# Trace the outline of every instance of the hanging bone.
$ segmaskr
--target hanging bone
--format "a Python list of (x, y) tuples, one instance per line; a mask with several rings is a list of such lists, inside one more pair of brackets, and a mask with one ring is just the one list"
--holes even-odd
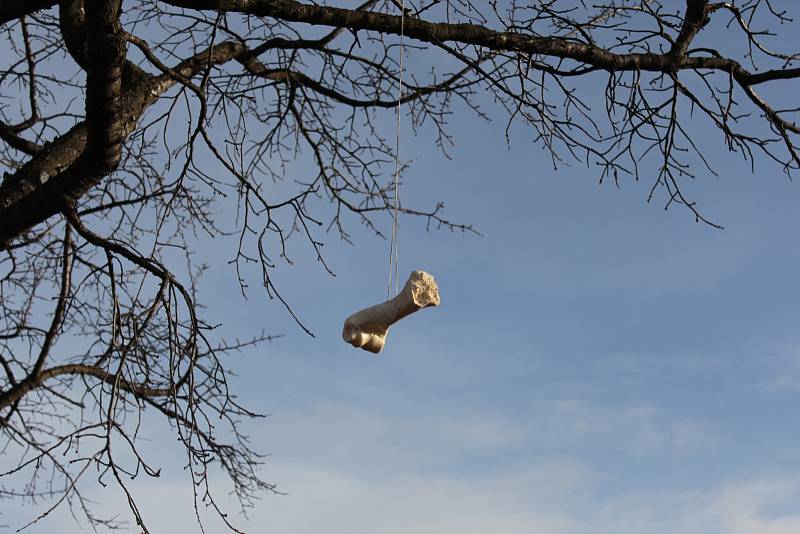
[(380, 304), (358, 311), (345, 320), (342, 336), (344, 340), (352, 345), (376, 354), (380, 352), (384, 345), (386, 336), (391, 325), (403, 318), (423, 308), (440, 305), (440, 298), (438, 288), (433, 276), (423, 271), (413, 271), (401, 292), (392, 299)]

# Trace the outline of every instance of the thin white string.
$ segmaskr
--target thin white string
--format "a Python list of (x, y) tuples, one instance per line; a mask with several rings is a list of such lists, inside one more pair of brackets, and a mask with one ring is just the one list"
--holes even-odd
[(405, 0), (401, 0), (401, 22), (399, 52), (399, 72), (398, 77), (395, 149), (394, 197), (393, 202), (392, 231), (390, 244), (387, 292), (387, 301), (391, 296), (392, 279), (394, 275), (395, 296), (399, 291), (398, 275), (399, 269), (398, 230), (399, 230), (398, 217), (400, 200), (399, 199), (400, 148), (401, 104), (403, 88), (404, 54), (404, 34)]

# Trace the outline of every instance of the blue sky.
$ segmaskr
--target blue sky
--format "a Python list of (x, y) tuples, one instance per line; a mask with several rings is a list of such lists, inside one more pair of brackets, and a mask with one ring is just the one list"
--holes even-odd
[[(423, 268), (436, 276), (442, 292), (442, 307), (423, 311), (395, 326), (379, 358), (345, 345), (339, 337), (343, 318), (356, 309), (380, 301), (385, 292), (387, 242), (357, 234), (354, 246), (332, 243), (327, 256), (338, 277), (330, 278), (307, 257), (279, 271), (279, 285), (317, 337), (304, 336), (279, 307), (254, 291), (243, 303), (227, 266), (216, 264), (209, 275), (206, 303), (230, 332), (242, 335), (262, 329), (287, 335), (265, 347), (237, 355), (230, 365), (238, 372), (237, 391), (247, 404), (272, 416), (247, 427), (259, 449), (271, 453), (263, 473), (288, 495), (265, 496), (242, 524), (251, 530), (300, 533), (422, 532), (665, 533), (788, 533), (800, 530), (800, 457), (794, 411), (800, 396), (800, 341), (796, 332), (798, 292), (794, 236), (798, 223), (796, 185), (767, 168), (756, 176), (720, 159), (720, 178), (700, 181), (693, 191), (707, 213), (727, 227), (722, 231), (695, 224), (686, 211), (645, 204), (647, 183), (598, 186), (595, 176), (578, 165), (554, 172), (539, 164), (527, 143), (517, 142), (507, 151), (492, 124), (464, 123), (451, 161), (425, 151), (425, 139), (407, 139), (417, 161), (402, 189), (408, 202), (445, 199), (449, 216), (476, 224), (484, 237), (426, 231), (420, 221), (404, 220), (400, 232), (401, 271)], [(155, 532), (194, 533), (188, 487), (178, 449), (162, 459), (163, 478), (134, 484)], [(159, 453), (175, 440), (164, 431), (152, 431)], [(83, 530), (58, 519), (65, 532)]]
[[(385, 296), (388, 243), (353, 224), (354, 247), (331, 239), (324, 250), (336, 277), (329, 277), (305, 249), (295, 250), (295, 266), (280, 266), (275, 281), (316, 337), (304, 336), (277, 303), (254, 290), (242, 301), (229, 265), (213, 260), (206, 281), (205, 304), (232, 337), (265, 330), (285, 337), (232, 357), (236, 391), (248, 406), (271, 416), (245, 426), (258, 450), (270, 453), (262, 473), (287, 495), (266, 495), (239, 525), (250, 531), (300, 534), (427, 533), (785, 534), (800, 532), (800, 431), (795, 410), (800, 400), (800, 337), (797, 327), (800, 286), (797, 279), (800, 187), (764, 161), (753, 172), (713, 140), (708, 146), (719, 177), (703, 173), (688, 189), (705, 214), (727, 228), (719, 231), (698, 223), (680, 206), (665, 212), (660, 198), (646, 204), (650, 172), (638, 183), (598, 184), (596, 172), (578, 163), (554, 171), (545, 153), (518, 128), (508, 149), (502, 136), (503, 120), (487, 124), (466, 115), (454, 115), (451, 125), (457, 143), (448, 160), (433, 149), (430, 137), (403, 132), (403, 156), (414, 161), (400, 192), (408, 205), (429, 205), (443, 199), (450, 219), (474, 224), (483, 237), (425, 230), (424, 221), (403, 218), (399, 238), (401, 277), (418, 268), (432, 273), (440, 284), (442, 306), (418, 313), (395, 326), (380, 357), (354, 349), (340, 340), (342, 321), (353, 311), (380, 301)], [(131, 486), (154, 532), (196, 533), (188, 478), (174, 437), (155, 424), (148, 435), (163, 470), (161, 480), (136, 480)], [(84, 532), (63, 512), (31, 528), (29, 532)], [(197, 252), (212, 260), (232, 251), (224, 240)], [(16, 525), (32, 511), (5, 507), (1, 522)], [(122, 501), (97, 487), (92, 495), (122, 512)], [(221, 531), (209, 512), (210, 533)]]

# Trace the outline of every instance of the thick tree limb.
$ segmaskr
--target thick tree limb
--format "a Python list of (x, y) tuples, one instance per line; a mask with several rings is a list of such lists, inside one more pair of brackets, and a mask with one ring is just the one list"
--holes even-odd
[(41, 10), (49, 9), (55, 6), (59, 0), (0, 0), (0, 25), (18, 19), (35, 12)]
[(66, 375), (94, 377), (110, 385), (117, 384), (120, 389), (141, 398), (166, 397), (175, 393), (173, 388), (156, 388), (143, 384), (139, 384), (122, 379), (118, 381), (115, 374), (97, 366), (81, 364), (65, 364), (41, 370), (36, 376), (31, 376), (19, 382), (7, 391), (0, 392), (0, 412), (8, 408), (31, 392), (48, 381)]
[[(8, 243), (27, 229), (45, 220), (79, 198), (118, 165), (122, 141), (132, 132), (145, 109), (177, 81), (191, 77), (208, 65), (216, 65), (237, 58), (251, 74), (286, 83), (307, 87), (325, 96), (354, 107), (389, 107), (394, 101), (354, 99), (322, 85), (302, 73), (264, 68), (254, 58), (270, 46), (288, 47), (279, 40), (249, 52), (241, 43), (227, 42), (186, 61), (159, 77), (150, 77), (137, 87), (124, 91), (121, 85), (124, 56), (124, 39), (113, 3), (100, 2), (89, 10), (97, 14), (86, 25), (87, 44), (98, 54), (88, 67), (87, 121), (75, 127), (0, 185), (0, 243)], [(709, 4), (702, 0), (687, 0), (687, 15), (672, 49), (666, 54), (643, 53), (616, 54), (595, 45), (559, 37), (540, 37), (512, 32), (502, 32), (472, 24), (431, 23), (417, 18), (405, 19), (405, 34), (409, 37), (436, 44), (450, 41), (481, 46), (496, 51), (510, 51), (575, 60), (595, 69), (670, 72), (687, 69), (710, 69), (730, 73), (743, 88), (773, 80), (800, 77), (800, 69), (774, 70), (753, 74), (730, 58), (686, 56), (688, 46), (707, 20)], [(401, 18), (395, 15), (305, 4), (291, 0), (164, 0), (169, 4), (185, 8), (233, 11), (311, 24), (399, 34)], [(80, 63), (82, 55), (77, 35), (84, 33), (77, 19), (72, 17), (65, 33), (73, 54)], [(781, 129), (793, 130), (793, 125), (784, 122), (775, 114), (767, 114)], [(35, 153), (36, 147), (12, 138), (19, 147)], [(64, 9), (74, 9), (84, 2), (65, 3)], [(309, 41), (294, 46), (320, 46), (319, 42)], [(419, 94), (447, 87), (446, 83)]]
[(67, 157), (80, 153), (56, 179), (48, 180), (54, 168), (40, 168), (36, 157), (20, 171), (23, 180), (14, 180), (13, 176), (5, 179), (10, 183), (25, 182), (22, 188), (33, 191), (21, 198), (18, 192), (8, 191), (4, 180), (1, 201), (5, 209), (0, 210), (0, 245), (26, 229), (50, 217), (61, 208), (73, 203), (104, 176), (116, 168), (120, 160), (122, 143), (134, 126), (135, 121), (130, 112), (130, 105), (122, 106), (122, 72), (126, 54), (126, 44), (119, 19), (120, 0), (114, 1), (88, 0), (86, 4), (86, 25), (87, 45), (93, 52), (93, 60), (87, 68), (87, 83), (85, 134), (81, 125), (74, 127), (58, 146), (58, 150), (44, 154), (44, 160), (55, 155), (55, 164)]
[[(125, 64), (133, 73), (120, 79), (134, 78), (135, 84), (113, 100), (116, 113), (96, 113), (89, 119), (87, 102), (87, 120), (78, 124), (28, 161), (20, 170), (6, 178), (0, 186), (0, 249), (29, 228), (46, 220), (74, 202), (115, 168), (122, 141), (133, 131), (144, 112), (165, 92), (178, 83), (185, 83), (209, 65), (218, 65), (237, 59), (250, 74), (293, 85), (306, 87), (322, 95), (354, 107), (390, 107), (397, 104), (397, 100), (357, 100), (335, 91), (301, 73), (283, 70), (267, 69), (256, 60), (257, 55), (272, 47), (279, 48), (318, 47), (320, 41), (287, 42), (283, 39), (277, 39), (253, 50), (248, 49), (240, 43), (225, 41), (206, 51), (184, 61), (172, 69), (159, 65), (166, 72), (159, 76), (149, 76), (133, 65)], [(445, 90), (473, 68), (467, 67), (440, 83), (427, 87), (417, 88), (400, 99), (404, 103), (434, 92)], [(98, 142), (107, 146), (106, 151), (98, 150), (99, 145), (88, 142), (89, 126), (93, 122), (98, 125)], [(139, 40), (127, 37), (140, 46)]]
[(92, 52), (92, 59), (87, 68), (86, 118), (88, 142), (83, 155), (82, 170), (88, 174), (105, 175), (114, 170), (120, 162), (122, 143), (127, 136), (127, 130), (133, 126), (125, 125), (126, 114), (121, 105), (122, 85), (122, 69), (126, 59), (127, 45), (119, 19), (120, 15), (121, 0), (86, 0), (86, 45)]
[(315, 25), (374, 31), (379, 33), (399, 35), (403, 25), (406, 37), (433, 44), (452, 42), (480, 46), (491, 50), (515, 52), (573, 60), (610, 71), (637, 71), (668, 72), (690, 69), (706, 69), (730, 72), (743, 85), (800, 76), (796, 70), (777, 70), (753, 75), (737, 61), (722, 57), (689, 57), (684, 55), (686, 48), (704, 23), (708, 8), (706, 0), (686, 0), (689, 7), (686, 22), (676, 43), (676, 48), (666, 54), (646, 53), (617, 54), (598, 46), (560, 37), (540, 37), (522, 33), (494, 30), (485, 26), (465, 23), (435, 23), (416, 18), (407, 18), (403, 21), (400, 16), (374, 12), (306, 4), (291, 0), (161, 0), (176, 7), (241, 13)]
[(708, 0), (686, 0), (687, 7), (679, 36), (674, 43), (670, 53), (677, 57), (681, 57), (685, 55), (692, 41), (702, 28), (708, 21), (708, 15), (709, 5)]
[(88, 70), (90, 62), (88, 51), (85, 4), (85, 0), (59, 0), (59, 26), (66, 48), (73, 60), (85, 70)]
[[(91, 105), (87, 102), (87, 120), (73, 127), (15, 173), (6, 177), (0, 188), (0, 249), (9, 244), (11, 240), (36, 224), (44, 221), (73, 203), (117, 166), (122, 142), (135, 128), (144, 111), (166, 91), (178, 82), (168, 74), (142, 77), (140, 73), (132, 88), (120, 94), (115, 85), (107, 94), (98, 89), (90, 96), (96, 101)], [(191, 77), (210, 64), (219, 64), (230, 60), (244, 48), (229, 41), (180, 63), (174, 70), (182, 76)], [(94, 121), (96, 142), (89, 142), (90, 124)], [(92, 81), (104, 86), (105, 80), (96, 78)], [(115, 111), (104, 114), (103, 110), (110, 106)], [(113, 66), (114, 76), (121, 71)]]

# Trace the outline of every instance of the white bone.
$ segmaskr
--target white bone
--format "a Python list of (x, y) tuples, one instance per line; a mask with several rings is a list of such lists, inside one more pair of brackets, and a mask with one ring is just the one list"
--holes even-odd
[(380, 352), (384, 345), (386, 336), (391, 325), (403, 318), (423, 308), (440, 305), (440, 298), (438, 288), (433, 276), (423, 271), (413, 271), (401, 292), (392, 299), (380, 304), (359, 311), (348, 317), (345, 321), (342, 336), (344, 340), (354, 346), (376, 354)]

